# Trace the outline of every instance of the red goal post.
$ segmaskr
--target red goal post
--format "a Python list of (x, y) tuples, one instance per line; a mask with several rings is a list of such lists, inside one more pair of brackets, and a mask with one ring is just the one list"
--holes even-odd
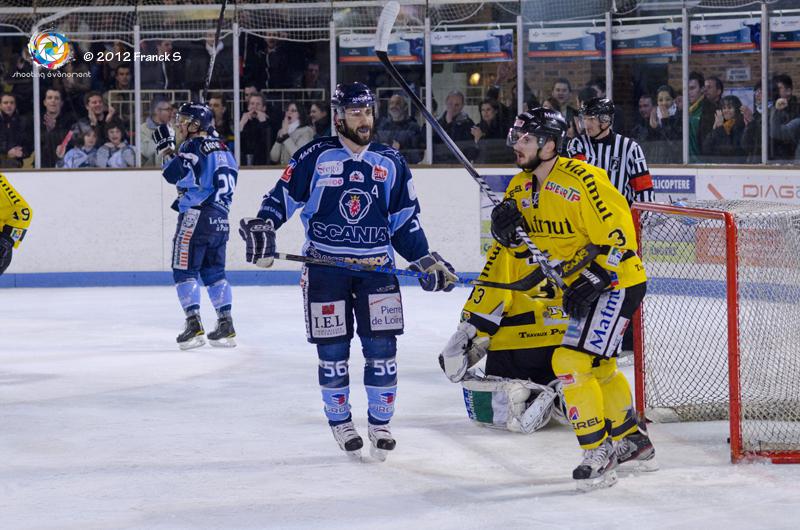
[(638, 412), (653, 421), (692, 421), (729, 420), (732, 461), (764, 457), (776, 463), (800, 463), (800, 279), (800, 207), (752, 201), (696, 201), (686, 206), (636, 203), (633, 208), (641, 255), (648, 274), (648, 293), (634, 320), (636, 400)]

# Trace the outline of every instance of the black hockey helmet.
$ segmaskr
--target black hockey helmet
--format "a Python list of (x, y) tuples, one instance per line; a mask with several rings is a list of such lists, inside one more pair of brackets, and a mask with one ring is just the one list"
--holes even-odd
[(599, 98), (595, 97), (588, 100), (583, 103), (580, 109), (580, 116), (596, 116), (602, 123), (612, 123), (615, 110), (614, 102), (606, 98)]
[(509, 131), (506, 145), (513, 146), (524, 136), (528, 134), (535, 136), (538, 140), (538, 147), (542, 148), (550, 138), (555, 142), (556, 152), (559, 152), (568, 128), (567, 124), (561, 113), (555, 110), (538, 107), (529, 110), (518, 115)]
[(375, 103), (376, 99), (373, 93), (367, 85), (358, 82), (352, 83), (342, 83), (338, 84), (331, 99), (331, 105), (334, 111), (342, 111), (347, 108), (354, 108), (373, 107)]

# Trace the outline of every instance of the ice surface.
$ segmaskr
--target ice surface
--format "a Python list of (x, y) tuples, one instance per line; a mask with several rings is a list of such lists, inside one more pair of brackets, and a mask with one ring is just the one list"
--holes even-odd
[[(13, 289), (0, 291), (0, 521), (2, 529), (220, 528), (343, 529), (392, 528), (480, 529), (559, 528), (796, 528), (800, 507), (800, 466), (760, 464), (730, 465), (726, 423), (651, 425), (661, 470), (652, 474), (623, 474), (615, 488), (584, 494), (576, 493), (570, 472), (581, 458), (575, 438), (568, 429), (555, 425), (529, 436), (478, 428), (467, 421), (459, 387), (446, 381), (435, 358), (455, 327), (467, 290), (428, 294), (415, 287), (403, 288), (407, 333), (399, 338), (399, 376), (398, 411), (392, 426), (399, 445), (385, 463), (352, 463), (338, 448), (325, 422), (316, 380), (316, 350), (305, 339), (299, 287), (234, 287), (234, 314), (240, 347), (179, 352), (173, 339), (182, 327), (182, 315), (172, 288)], [(360, 347), (354, 340), (351, 394), (357, 426), (366, 439), (366, 416)], [(203, 316), (207, 328), (213, 327), (212, 311), (204, 297)]]

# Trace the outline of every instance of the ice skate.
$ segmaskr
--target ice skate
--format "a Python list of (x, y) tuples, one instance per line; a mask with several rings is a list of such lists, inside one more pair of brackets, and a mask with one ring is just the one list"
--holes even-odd
[(616, 455), (611, 437), (607, 437), (601, 445), (593, 449), (585, 450), (583, 460), (579, 466), (573, 471), (573, 477), (576, 481), (578, 491), (588, 491), (613, 486), (617, 481), (617, 475), (616, 468), (618, 464)]
[(229, 317), (223, 317), (218, 319), (216, 329), (215, 329), (207, 335), (211, 346), (228, 348), (235, 347), (236, 343), (234, 339), (236, 333), (233, 325), (232, 318), (228, 316)]
[(176, 340), (181, 350), (188, 350), (205, 345), (204, 330), (199, 315), (192, 315), (187, 317), (184, 331), (177, 336)]
[(338, 425), (330, 426), (333, 434), (340, 448), (347, 453), (349, 457), (357, 460), (361, 460), (361, 449), (363, 446), (363, 440), (356, 430), (352, 420)]
[(655, 471), (659, 469), (659, 465), (655, 458), (655, 450), (646, 432), (641, 430), (627, 436), (615, 443), (615, 450), (619, 465), (625, 464), (628, 469), (640, 471)]
[(380, 461), (385, 461), (389, 451), (391, 451), (396, 447), (396, 442), (393, 438), (388, 424), (384, 425), (377, 425), (369, 424), (368, 432), (369, 440), (371, 441), (370, 454), (372, 457)]

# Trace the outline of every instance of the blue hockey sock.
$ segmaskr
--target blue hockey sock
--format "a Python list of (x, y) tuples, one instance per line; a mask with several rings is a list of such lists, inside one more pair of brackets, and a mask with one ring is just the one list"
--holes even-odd
[(364, 380), (368, 401), (368, 418), (370, 423), (378, 425), (389, 423), (394, 413), (397, 387), (396, 336), (380, 336), (378, 337), (360, 337), (365, 358)]
[(317, 348), (319, 360), (318, 376), (324, 405), (324, 411), (330, 425), (335, 425), (350, 420), (349, 387), (349, 368), (348, 364), (350, 343), (348, 341), (329, 344), (318, 344)]
[(195, 279), (189, 279), (175, 285), (180, 303), (186, 315), (191, 316), (199, 313), (200, 303), (200, 291), (198, 283)]
[(207, 287), (207, 292), (212, 304), (216, 311), (219, 318), (230, 316), (232, 301), (232, 291), (229, 282), (224, 278), (208, 286)]

